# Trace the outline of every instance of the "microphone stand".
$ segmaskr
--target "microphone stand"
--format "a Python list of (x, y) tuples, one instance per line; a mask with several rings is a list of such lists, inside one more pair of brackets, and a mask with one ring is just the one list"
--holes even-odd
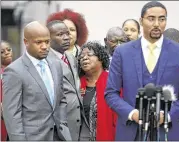
[(151, 106), (150, 111), (151, 109), (150, 122), (150, 141), (156, 141), (157, 139), (157, 135), (155, 125), (156, 124), (155, 121), (156, 116), (155, 118), (155, 112), (156, 108), (154, 107), (156, 107), (154, 103), (152, 103)]
[(143, 101), (144, 91), (146, 90), (140, 89), (138, 90), (139, 100), (139, 141), (142, 141), (143, 137), (142, 131), (143, 127)]
[(168, 109), (168, 101), (165, 101), (165, 106), (166, 104), (164, 114), (164, 123), (165, 137), (165, 141), (167, 142), (168, 140), (167, 141), (168, 133), (168, 113), (167, 115)]
[(157, 141), (160, 141), (160, 116), (161, 102), (162, 91), (162, 87), (158, 86), (157, 88), (156, 86), (156, 123), (157, 137)]

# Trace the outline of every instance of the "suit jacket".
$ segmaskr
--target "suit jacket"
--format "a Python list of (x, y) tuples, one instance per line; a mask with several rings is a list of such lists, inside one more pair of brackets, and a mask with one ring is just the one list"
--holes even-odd
[[(67, 116), (68, 124), (72, 138), (72, 140), (77, 141), (79, 140), (80, 129), (81, 127), (82, 121), (88, 122), (87, 121), (84, 115), (84, 111), (82, 97), (80, 93), (80, 83), (79, 76), (77, 71), (78, 67), (76, 59), (71, 53), (67, 52), (64, 53), (66, 56), (69, 62), (69, 67), (65, 64), (63, 60), (61, 60), (60, 55), (61, 53), (58, 52), (52, 49), (51, 48), (50, 56), (51, 56), (56, 60), (62, 64), (63, 73), (64, 77), (63, 76), (64, 93), (67, 99)], [(84, 117), (81, 117), (82, 116)]]
[[(137, 39), (139, 40), (129, 42), (121, 45), (117, 47), (114, 53), (112, 61), (110, 66), (109, 75), (105, 96), (105, 98), (109, 106), (116, 111), (119, 117), (118, 118), (116, 133), (116, 140), (126, 140), (131, 141), (135, 139), (137, 128), (137, 124), (134, 122), (128, 125), (128, 116), (131, 111), (135, 108), (135, 104), (136, 96), (138, 88), (143, 87), (142, 63), (141, 39)], [(168, 39), (164, 38), (162, 48), (159, 59), (159, 67), (158, 69), (156, 85), (169, 85), (169, 84), (173, 85), (175, 89), (175, 93), (178, 98), (179, 90), (179, 44)], [(168, 135), (168, 140), (179, 140), (179, 134), (178, 136), (179, 126), (179, 100), (173, 103), (170, 113), (172, 124), (171, 128)], [(119, 95), (121, 87), (123, 87), (123, 98), (120, 98)]]
[(54, 133), (53, 129), (55, 124), (57, 127), (58, 135), (61, 140), (71, 140), (70, 132), (67, 126), (66, 108), (67, 104), (66, 99), (63, 92), (63, 76), (61, 64), (54, 62), (52, 63), (48, 56), (47, 61), (51, 71), (54, 84), (54, 105), (52, 106), (47, 90), (44, 83), (35, 67), (25, 53), (24, 55), (15, 61), (11, 64), (4, 70), (3, 79), (3, 110), (4, 108), (3, 114), (6, 126), (10, 140), (14, 140), (18, 141), (23, 140), (23, 141), (30, 140), (42, 141), (48, 140), (52, 141), (53, 139)]

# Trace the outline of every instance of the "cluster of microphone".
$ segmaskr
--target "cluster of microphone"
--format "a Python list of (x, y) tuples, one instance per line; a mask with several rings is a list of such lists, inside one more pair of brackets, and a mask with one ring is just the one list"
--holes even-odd
[[(168, 112), (170, 109), (172, 101), (176, 100), (175, 99), (174, 88), (171, 86), (170, 85), (162, 87), (160, 86), (155, 86), (154, 84), (150, 83), (143, 88), (140, 88), (138, 89), (138, 93), (136, 97), (136, 108), (139, 109), (139, 140), (147, 140), (147, 135), (149, 131), (149, 126), (150, 128), (150, 130), (151, 136), (156, 136), (156, 138), (153, 138), (151, 137), (150, 140), (159, 140), (160, 135), (159, 131), (160, 125), (160, 114), (161, 110), (164, 111), (164, 128), (166, 133), (168, 133)], [(156, 132), (155, 134), (153, 133)], [(144, 138), (143, 136), (144, 133)]]

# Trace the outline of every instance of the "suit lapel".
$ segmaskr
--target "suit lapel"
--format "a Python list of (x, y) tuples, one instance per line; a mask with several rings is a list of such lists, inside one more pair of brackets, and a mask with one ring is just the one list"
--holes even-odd
[(168, 53), (169, 41), (165, 40), (165, 38), (164, 38), (162, 46), (162, 48), (158, 62), (159, 62), (158, 65), (159, 65), (158, 70), (157, 76), (157, 80), (156, 84), (159, 85), (160, 80), (164, 72), (166, 64), (168, 60)]
[(138, 77), (139, 82), (141, 87), (143, 86), (142, 81), (142, 58), (141, 54), (142, 56), (141, 43), (141, 39), (137, 39), (139, 40), (136, 40), (136, 44), (134, 44), (133, 51), (134, 51), (133, 54), (134, 56), (133, 57), (136, 69), (136, 70)]
[(49, 95), (44, 83), (35, 67), (28, 57), (26, 56), (28, 55), (24, 54), (22, 59), (24, 63), (27, 68), (28, 71), (31, 75), (36, 81), (43, 92), (48, 101), (51, 106), (52, 106), (51, 103)]
[(62, 56), (61, 53), (59, 53), (56, 51), (52, 49), (51, 50), (49, 53), (49, 56), (55, 59), (55, 60), (59, 60), (59, 63), (60, 61), (63, 69), (63, 73), (64, 71), (63, 76), (69, 81), (67, 82), (71, 82), (70, 83), (75, 89), (75, 82), (71, 80), (73, 79), (70, 78), (74, 78), (73, 77), (72, 73), (67, 74), (64, 72), (69, 70), (65, 63), (64, 63), (60, 57)]
[(54, 84), (54, 101), (53, 110), (55, 108), (57, 99), (57, 86), (58, 88), (57, 84), (58, 84), (57, 80), (58, 76), (57, 78), (56, 74), (57, 76), (55, 66), (53, 65), (51, 59), (50, 61), (49, 56), (47, 56), (47, 61), (51, 72)]
[(80, 89), (80, 82), (78, 72), (78, 66), (76, 60), (76, 58), (72, 58), (74, 57), (70, 54), (71, 53), (65, 52), (67, 58), (70, 64), (69, 65), (71, 69), (71, 71), (73, 75), (74, 80), (75, 88), (77, 92), (77, 94), (81, 103), (83, 104), (82, 101), (82, 97), (79, 91)]

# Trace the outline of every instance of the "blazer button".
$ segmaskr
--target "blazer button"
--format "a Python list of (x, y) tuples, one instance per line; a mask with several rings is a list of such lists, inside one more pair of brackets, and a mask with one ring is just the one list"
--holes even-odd
[(81, 120), (78, 119), (75, 121), (79, 122)]
[(54, 130), (52, 129), (54, 128), (50, 128), (50, 131)]
[(59, 128), (60, 130), (64, 130), (63, 129), (60, 125)]
[(77, 106), (78, 110), (80, 107), (81, 106)]

